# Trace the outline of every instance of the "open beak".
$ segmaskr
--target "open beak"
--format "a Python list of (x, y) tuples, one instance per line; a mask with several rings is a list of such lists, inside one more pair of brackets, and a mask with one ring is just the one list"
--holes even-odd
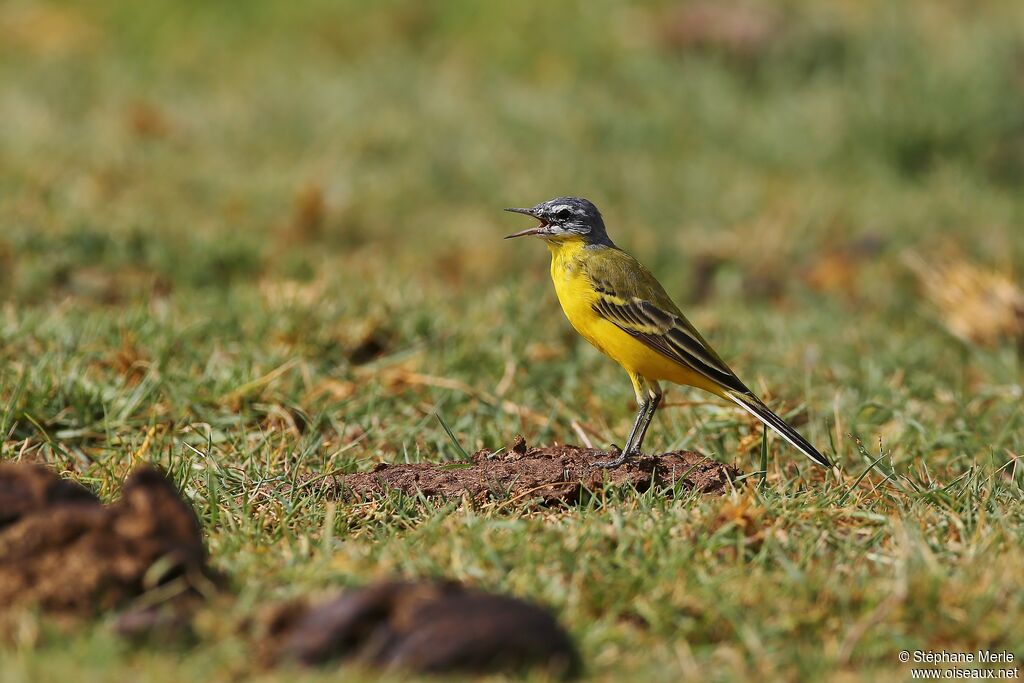
[(541, 223), (538, 225), (507, 236), (503, 239), (509, 239), (523, 236), (543, 234), (547, 226), (547, 222), (540, 218), (535, 214), (533, 209), (521, 208), (506, 208), (505, 211), (527, 215), (535, 218)]

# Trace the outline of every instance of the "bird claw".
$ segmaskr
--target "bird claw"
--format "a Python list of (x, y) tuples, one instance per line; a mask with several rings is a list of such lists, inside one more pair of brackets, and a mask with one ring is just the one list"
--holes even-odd
[(608, 469), (616, 468), (626, 462), (632, 454), (621, 450), (616, 444), (612, 444), (609, 454), (616, 453), (618, 454), (611, 460), (591, 463), (593, 467)]

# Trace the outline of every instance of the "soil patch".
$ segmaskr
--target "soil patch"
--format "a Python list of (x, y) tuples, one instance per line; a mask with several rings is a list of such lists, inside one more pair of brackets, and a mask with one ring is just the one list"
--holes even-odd
[(459, 672), (483, 672), (544, 666), (557, 675), (570, 676), (577, 672), (580, 660), (569, 636), (546, 609), (512, 597), (470, 589), (454, 582), (393, 582), (370, 586), (318, 604), (290, 603), (272, 610), (261, 646), (261, 657), (266, 665), (290, 662), (314, 666), (340, 658), (357, 664), (424, 673)]
[[(146, 607), (150, 611), (197, 596), (217, 576), (208, 568), (199, 522), (190, 506), (182, 500), (173, 484), (159, 471), (148, 466), (137, 469), (123, 485), (121, 499), (106, 507), (80, 485), (64, 480), (45, 468), (32, 465), (0, 464), (0, 613), (9, 613), (15, 608), (30, 608), (63, 615), (90, 615), (129, 604), (136, 597), (151, 591), (154, 598)], [(127, 624), (141, 624), (137, 614)]]
[(476, 501), (491, 499), (521, 499), (538, 501), (545, 505), (576, 502), (583, 490), (592, 491), (627, 486), (643, 491), (654, 485), (669, 493), (678, 488), (712, 494), (724, 494), (739, 473), (735, 468), (718, 462), (692, 451), (675, 451), (656, 456), (643, 455), (614, 469), (596, 468), (595, 463), (610, 460), (608, 453), (569, 445), (564, 446), (529, 448), (520, 437), (508, 452), (500, 453), (484, 450), (475, 453), (469, 463), (425, 463), (396, 465), (380, 464), (368, 472), (336, 476), (327, 484), (336, 488), (336, 496), (343, 498), (367, 498), (395, 491), (432, 498), (454, 498), (467, 496)]

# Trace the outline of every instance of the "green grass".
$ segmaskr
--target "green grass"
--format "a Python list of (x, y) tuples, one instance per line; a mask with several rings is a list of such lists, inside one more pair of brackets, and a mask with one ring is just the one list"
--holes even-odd
[[(1022, 370), (1010, 344), (965, 349), (944, 330), (900, 258), (904, 250), (957, 250), (963, 258), (1006, 272), (1024, 262), (1024, 99), (1020, 3), (786, 3), (753, 53), (678, 46), (669, 39), (672, 4), (407, 2), (144, 2), (42, 3), (25, 0), (0, 5), (0, 458), (44, 461), (113, 498), (134, 458), (168, 467), (204, 522), (215, 564), (230, 575), (236, 596), (200, 614), (198, 644), (138, 650), (118, 642), (103, 624), (63, 632), (29, 615), (0, 655), (4, 681), (229, 680), (253, 675), (244, 619), (272, 601), (398, 575), (445, 575), (546, 602), (573, 633), (595, 680), (908, 679), (898, 650), (1004, 648), (1024, 655), (1019, 567), (1024, 558)], [(626, 376), (573, 335), (556, 307), (541, 244), (500, 241), (522, 224), (499, 210), (566, 193), (588, 196), (602, 207), (613, 239), (647, 263), (737, 372), (840, 463), (842, 476), (825, 475), (773, 439), (766, 482), (722, 499), (666, 499), (625, 493), (564, 510), (468, 509), (398, 498), (362, 505), (329, 504), (312, 488), (286, 493), (299, 476), (407, 460), (458, 460), (462, 450), (504, 446), (520, 431), (532, 443), (578, 441), (571, 423), (580, 422), (598, 443), (622, 442), (633, 415)], [(650, 450), (694, 448), (753, 472), (760, 470), (760, 429), (735, 409), (713, 402), (661, 412), (647, 437)], [(814, 285), (813, 265), (864, 239), (880, 246), (832, 287)], [(672, 389), (668, 404), (705, 397)]]

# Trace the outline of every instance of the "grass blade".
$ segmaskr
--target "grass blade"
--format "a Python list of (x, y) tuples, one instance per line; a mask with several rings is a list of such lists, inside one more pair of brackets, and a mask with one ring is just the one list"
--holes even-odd
[(449, 438), (451, 442), (461, 456), (461, 460), (471, 460), (470, 455), (460, 443), (448, 424), (446, 422), (440, 412), (435, 412), (434, 415)]

